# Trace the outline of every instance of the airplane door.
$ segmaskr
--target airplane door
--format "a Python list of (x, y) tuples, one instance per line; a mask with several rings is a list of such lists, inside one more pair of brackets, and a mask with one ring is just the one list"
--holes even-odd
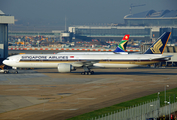
[(76, 57), (76, 60), (79, 61), (79, 57)]
[(40, 66), (41, 66), (43, 62), (42, 58), (40, 61), (39, 59)]
[(141, 63), (141, 59), (139, 58), (138, 57), (137, 63)]
[(109, 63), (110, 62), (110, 58), (108, 57), (107, 56), (106, 63)]

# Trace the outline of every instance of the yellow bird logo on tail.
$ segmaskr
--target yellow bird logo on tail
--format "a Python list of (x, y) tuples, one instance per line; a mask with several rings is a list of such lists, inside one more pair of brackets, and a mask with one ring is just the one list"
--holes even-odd
[(160, 54), (161, 53), (160, 49), (163, 45), (162, 40), (161, 42), (161, 38), (154, 46), (150, 48), (153, 54), (154, 53), (159, 53)]

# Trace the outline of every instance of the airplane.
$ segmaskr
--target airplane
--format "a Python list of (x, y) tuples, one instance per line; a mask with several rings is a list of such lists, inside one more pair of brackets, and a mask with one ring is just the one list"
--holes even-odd
[(74, 54), (72, 55), (77, 54), (128, 54), (128, 52), (125, 52), (126, 48), (129, 38), (129, 37), (131, 35), (127, 34), (126, 35), (125, 34), (123, 38), (117, 47), (113, 52), (60, 52), (56, 54), (65, 54), (63, 55), (70, 54)]
[(74, 54), (76, 55), (70, 54), (63, 55), (57, 54), (24, 54), (11, 56), (7, 58), (7, 59), (3, 61), (3, 64), (10, 66), (14, 69), (21, 68), (57, 68), (59, 73), (60, 72), (70, 72), (80, 68), (84, 68), (84, 72), (81, 72), (81, 74), (89, 75), (94, 74), (94, 71), (91, 71), (91, 69), (102, 68), (129, 68), (152, 64), (162, 62), (169, 60), (172, 56), (173, 55), (163, 56), (162, 55), (163, 53), (169, 38), (171, 34), (171, 32), (164, 32), (157, 40), (156, 42), (152, 44), (148, 50), (143, 54), (91, 54), (93, 55), (85, 54)]

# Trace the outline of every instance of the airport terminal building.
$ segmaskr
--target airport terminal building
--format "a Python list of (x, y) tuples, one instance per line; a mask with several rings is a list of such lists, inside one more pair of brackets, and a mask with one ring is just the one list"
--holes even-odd
[(11, 16), (6, 14), (0, 10), (0, 64), (6, 57), (7, 59), (8, 53), (8, 24), (14, 24), (14, 16)]
[(153, 41), (159, 37), (163, 32), (168, 31), (172, 32), (170, 39), (170, 41), (175, 42), (176, 42), (177, 38), (177, 10), (162, 10), (160, 11), (150, 10), (148, 11), (147, 11), (135, 14), (130, 14), (125, 16), (124, 19), (125, 23), (124, 26), (117, 24), (119, 25), (113, 26), (73, 26), (69, 27), (68, 31), (71, 33), (72, 37), (70, 35), (71, 41), (73, 41), (77, 39), (86, 40), (96, 39), (103, 40), (113, 40), (117, 41), (121, 40), (124, 35), (126, 34), (130, 34), (130, 39), (148, 41), (152, 40)]

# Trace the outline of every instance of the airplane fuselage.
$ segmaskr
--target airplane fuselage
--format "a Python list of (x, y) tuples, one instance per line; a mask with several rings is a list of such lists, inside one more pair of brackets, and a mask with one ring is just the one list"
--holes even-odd
[[(107, 55), (101, 54), (100, 55), (94, 54), (93, 55), (87, 54), (74, 54), (76, 55), (69, 54), (63, 55), (65, 54), (59, 55), (61, 54), (21, 54), (23, 55), (18, 55), (12, 56), (7, 58), (7, 60), (4, 60), (3, 63), (9, 66), (23, 68), (57, 68), (58, 64), (63, 63), (68, 63), (72, 65), (77, 68), (82, 67), (83, 63), (86, 62), (92, 61), (93, 65), (88, 67), (91, 68), (120, 68), (135, 67), (143, 65), (151, 64), (156, 63), (166, 60), (162, 59), (164, 57), (160, 54), (128, 54), (130, 55), (124, 54), (105, 54)], [(94, 64), (93, 62), (94, 60)]]

